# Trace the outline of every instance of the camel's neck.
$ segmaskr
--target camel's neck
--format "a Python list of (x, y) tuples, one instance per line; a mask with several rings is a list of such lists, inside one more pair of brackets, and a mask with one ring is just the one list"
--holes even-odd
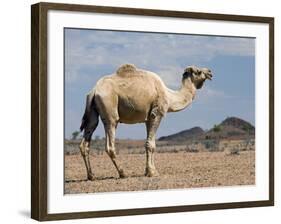
[(182, 80), (182, 84), (181, 88), (177, 91), (172, 90), (168, 89), (168, 93), (169, 105), (168, 112), (176, 112), (182, 110), (188, 106), (189, 105), (190, 105), (195, 96), (196, 90), (195, 86), (194, 85), (189, 78)]

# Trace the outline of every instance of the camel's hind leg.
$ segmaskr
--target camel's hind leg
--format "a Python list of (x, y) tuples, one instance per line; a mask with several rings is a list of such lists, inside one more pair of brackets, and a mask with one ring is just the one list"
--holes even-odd
[(89, 180), (93, 180), (94, 178), (94, 176), (92, 172), (90, 163), (89, 154), (90, 148), (89, 150), (90, 141), (86, 141), (84, 137), (81, 142), (79, 147), (80, 149), (80, 151), (84, 161), (87, 173), (87, 179)]
[(87, 173), (87, 178), (88, 180), (92, 180), (94, 179), (94, 175), (91, 168), (89, 156), (91, 138), (93, 133), (98, 125), (98, 114), (96, 110), (92, 110), (87, 118), (87, 123), (85, 124), (83, 138), (80, 144), (79, 148), (84, 161)]
[(116, 158), (115, 141), (115, 133), (117, 124), (113, 123), (108, 123), (104, 125), (105, 127), (105, 133), (106, 139), (105, 148), (106, 152), (109, 156), (118, 172), (120, 178), (124, 178), (125, 176), (125, 174), (119, 163), (118, 163)]

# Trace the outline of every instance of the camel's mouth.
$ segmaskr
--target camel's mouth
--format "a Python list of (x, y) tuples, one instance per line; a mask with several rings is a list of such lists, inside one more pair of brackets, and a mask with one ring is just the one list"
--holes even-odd
[(206, 75), (205, 73), (206, 79), (212, 80), (213, 75), (212, 75), (211, 71), (210, 73), (206, 73)]
[(213, 76), (211, 72), (206, 72), (205, 74), (205, 78), (198, 82), (196, 86), (197, 89), (201, 89), (204, 83), (208, 78), (208, 80), (212, 80), (212, 78)]
[(206, 80), (203, 80), (199, 82), (196, 87), (197, 89), (201, 89), (205, 81)]

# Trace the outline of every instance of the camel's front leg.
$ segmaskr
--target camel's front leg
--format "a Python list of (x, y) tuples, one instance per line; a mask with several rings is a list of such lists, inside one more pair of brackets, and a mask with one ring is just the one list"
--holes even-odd
[(154, 162), (154, 153), (156, 146), (155, 142), (155, 138), (156, 132), (159, 126), (161, 120), (161, 116), (157, 116), (150, 119), (146, 122), (147, 135), (147, 139), (145, 144), (146, 152), (146, 164), (145, 175), (149, 177), (156, 176), (158, 176), (158, 173), (155, 167)]
[(105, 149), (107, 153), (111, 159), (118, 172), (120, 178), (124, 178), (125, 176), (125, 174), (123, 170), (120, 165), (120, 164), (117, 163), (115, 145), (115, 138), (116, 124), (107, 124), (106, 126), (105, 124), (105, 128), (106, 142)]
[(84, 138), (83, 138), (80, 144), (80, 151), (84, 161), (86, 168), (87, 172), (87, 176), (88, 180), (93, 180), (94, 178), (94, 176), (92, 172), (89, 158), (89, 146), (90, 142), (85, 140)]

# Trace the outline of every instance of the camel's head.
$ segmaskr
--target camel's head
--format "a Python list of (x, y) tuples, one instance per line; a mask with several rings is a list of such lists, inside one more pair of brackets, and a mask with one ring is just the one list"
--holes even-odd
[(190, 66), (186, 68), (183, 75), (183, 79), (190, 78), (192, 82), (193, 82), (197, 89), (203, 88), (202, 87), (204, 83), (207, 79), (212, 80), (212, 74), (210, 69), (206, 68), (199, 68), (195, 66)]

